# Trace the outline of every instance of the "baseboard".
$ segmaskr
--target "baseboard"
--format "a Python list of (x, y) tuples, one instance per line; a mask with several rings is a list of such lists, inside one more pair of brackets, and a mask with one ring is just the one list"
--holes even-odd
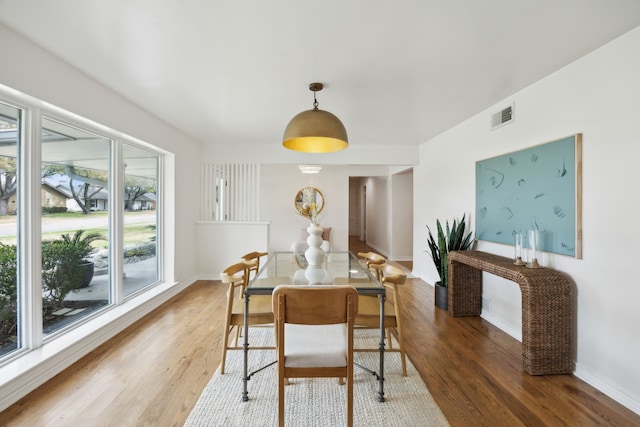
[(182, 282), (160, 284), (137, 297), (121, 305), (108, 309), (99, 316), (84, 323), (37, 349), (29, 352), (3, 366), (0, 370), (0, 411), (4, 410), (89, 353), (194, 283), (198, 279), (192, 278)]
[(592, 374), (589, 370), (582, 368), (577, 363), (574, 375), (603, 393), (612, 399), (636, 413), (640, 415), (640, 397), (631, 395), (608, 382), (603, 380), (596, 375)]
[(512, 326), (504, 322), (500, 319), (494, 316), (489, 312), (482, 310), (481, 317), (502, 331), (506, 333), (520, 342), (522, 342), (522, 331), (518, 329), (514, 329)]

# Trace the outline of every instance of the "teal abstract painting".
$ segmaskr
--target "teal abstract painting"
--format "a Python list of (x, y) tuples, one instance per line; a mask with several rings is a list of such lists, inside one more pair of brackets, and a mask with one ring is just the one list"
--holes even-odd
[(476, 162), (476, 239), (512, 245), (518, 232), (526, 235), (527, 230), (538, 230), (540, 240), (538, 244), (539, 250), (581, 258), (581, 134), (577, 134), (565, 138), (496, 157)]

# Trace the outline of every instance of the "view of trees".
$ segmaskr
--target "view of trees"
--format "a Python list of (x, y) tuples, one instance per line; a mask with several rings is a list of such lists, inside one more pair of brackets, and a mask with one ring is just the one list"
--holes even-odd
[[(84, 214), (89, 214), (91, 211), (91, 199), (99, 192), (107, 187), (107, 172), (57, 164), (48, 164), (44, 163), (42, 169), (42, 178), (58, 175), (69, 177), (69, 188), (73, 198)], [(155, 194), (157, 189), (156, 180), (127, 175), (125, 178), (125, 210), (130, 211), (134, 210), (136, 205), (135, 202), (143, 196), (147, 194)]]
[(9, 200), (17, 192), (17, 170), (15, 158), (4, 157), (0, 157), (0, 216), (9, 215)]
[(135, 201), (144, 195), (149, 193), (154, 194), (156, 193), (156, 182), (155, 180), (129, 176), (125, 176), (125, 210), (130, 211), (134, 209)]

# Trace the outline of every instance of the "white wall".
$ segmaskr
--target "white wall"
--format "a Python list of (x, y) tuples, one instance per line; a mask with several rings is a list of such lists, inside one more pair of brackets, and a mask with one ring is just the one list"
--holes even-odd
[(349, 190), (350, 194), (349, 203), (349, 236), (352, 236), (360, 238), (362, 230), (361, 229), (361, 212), (362, 208), (361, 203), (361, 178), (354, 178), (349, 179)]
[[(312, 164), (352, 166), (356, 165), (361, 166), (368, 165), (372, 166), (385, 165), (414, 165), (418, 158), (419, 148), (414, 145), (352, 145), (342, 151), (330, 153), (305, 153), (297, 152), (284, 148), (279, 140), (274, 140), (272, 144), (231, 144), (203, 146), (203, 157), (210, 158), (212, 163), (235, 163), (286, 164)], [(286, 118), (282, 125), (283, 132), (286, 125)]]
[(388, 255), (391, 250), (390, 240), (391, 226), (391, 213), (390, 204), (392, 195), (391, 192), (391, 177), (369, 177), (364, 183), (366, 190), (366, 240), (367, 244), (381, 254)]
[[(637, 188), (640, 153), (640, 26), (627, 34), (431, 140), (421, 145), (420, 164), (414, 170), (415, 205), (414, 218), (414, 272), (431, 284), (438, 278), (426, 251), (427, 225), (434, 227), (436, 218), (449, 219), (474, 213), (475, 161), (528, 147), (576, 133), (583, 133), (583, 260), (544, 253), (542, 264), (568, 273), (577, 284), (577, 361), (576, 374), (640, 414), (640, 341), (637, 330), (640, 323), (640, 312), (637, 308), (640, 294), (635, 268), (640, 230), (635, 223), (635, 214), (640, 208), (640, 196)], [(520, 291), (516, 284), (485, 274), (483, 298), (491, 301), (491, 308), (483, 310), (483, 316), (515, 336), (520, 337)], [(515, 100), (516, 121), (495, 131), (489, 131), (489, 115)], [(478, 249), (512, 257), (512, 246), (480, 242)]]
[[(199, 277), (203, 279), (220, 280), (220, 272), (239, 261), (240, 257), (253, 251), (264, 252), (268, 251), (269, 237), (269, 222), (231, 222), (198, 221), (197, 226), (198, 237), (194, 243), (197, 248), (197, 261)], [(267, 261), (263, 258), (260, 262)]]
[(411, 261), (414, 258), (412, 253), (413, 245), (413, 174), (411, 169), (398, 173), (392, 175), (392, 187), (390, 204), (391, 208), (392, 224), (392, 230), (390, 236), (391, 251), (388, 255), (391, 259), (396, 261), (403, 260)]

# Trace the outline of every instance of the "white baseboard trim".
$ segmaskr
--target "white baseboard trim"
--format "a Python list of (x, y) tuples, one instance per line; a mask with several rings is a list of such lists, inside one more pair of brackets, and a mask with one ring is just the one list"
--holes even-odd
[(486, 320), (493, 325), (509, 335), (514, 338), (520, 342), (522, 342), (522, 331), (515, 329), (510, 325), (505, 323), (500, 319), (494, 316), (490, 313), (483, 310), (481, 314), (481, 317)]
[(596, 375), (592, 374), (589, 370), (582, 368), (576, 364), (576, 368), (574, 372), (574, 375), (584, 381), (627, 408), (640, 415), (640, 398), (637, 396), (633, 396), (615, 386), (615, 385), (603, 380)]
[(82, 324), (39, 348), (24, 354), (0, 368), (0, 411), (4, 410), (102, 344), (194, 283), (197, 279), (192, 278), (183, 282), (166, 283), (160, 284), (146, 292), (118, 306), (110, 308), (100, 315)]

